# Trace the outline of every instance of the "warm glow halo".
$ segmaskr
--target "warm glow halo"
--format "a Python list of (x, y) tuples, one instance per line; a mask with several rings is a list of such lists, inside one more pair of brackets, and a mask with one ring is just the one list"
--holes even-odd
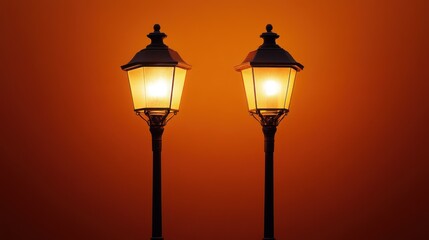
[(279, 94), (281, 86), (278, 81), (277, 81), (274, 79), (266, 79), (263, 84), (263, 89), (266, 96), (274, 96), (278, 94)]
[(152, 82), (147, 85), (147, 95), (148, 97), (161, 98), (168, 97), (170, 93), (169, 88), (169, 86), (167, 82), (164, 78), (158, 78), (158, 79)]

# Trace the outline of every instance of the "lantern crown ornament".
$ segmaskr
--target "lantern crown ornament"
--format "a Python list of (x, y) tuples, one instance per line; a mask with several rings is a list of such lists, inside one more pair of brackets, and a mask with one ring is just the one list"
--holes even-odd
[(259, 36), (263, 39), (263, 43), (257, 50), (250, 52), (241, 64), (235, 67), (237, 71), (241, 72), (246, 94), (249, 111), (262, 125), (272, 125), (277, 126), (289, 111), (291, 97), (297, 71), (303, 70), (304, 66), (295, 60), (289, 52), (277, 45), (276, 41), (279, 37), (277, 33), (272, 32), (273, 28), (271, 24), (266, 24), (266, 31)]
[(145, 66), (174, 66), (189, 70), (192, 67), (184, 61), (177, 52), (167, 46), (163, 41), (167, 36), (164, 32), (160, 32), (160, 27), (161, 28), (159, 24), (155, 24), (153, 28), (154, 32), (148, 34), (147, 37), (151, 39), (151, 43), (144, 48), (140, 51), (132, 58), (130, 62), (122, 66), (121, 65), (122, 70), (128, 71), (138, 67)]
[(272, 24), (266, 24), (266, 32), (261, 34), (260, 37), (263, 38), (263, 43), (257, 50), (250, 52), (241, 64), (234, 68), (238, 71), (251, 67), (291, 67), (298, 71), (303, 70), (304, 66), (296, 61), (295, 60), (288, 51), (285, 50), (276, 44), (276, 40), (280, 37), (277, 33), (272, 32), (273, 28)]
[(191, 66), (184, 61), (177, 52), (170, 48), (163, 42), (167, 35), (160, 31), (161, 28), (159, 24), (154, 24), (154, 31), (146, 36), (151, 40), (150, 44), (140, 51), (126, 64), (121, 66), (122, 70), (127, 71), (134, 105), (134, 111), (150, 125), (164, 125), (178, 112), (187, 70), (191, 69)]

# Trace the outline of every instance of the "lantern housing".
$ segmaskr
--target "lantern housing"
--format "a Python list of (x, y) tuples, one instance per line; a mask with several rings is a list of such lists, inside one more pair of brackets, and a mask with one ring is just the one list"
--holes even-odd
[(149, 123), (156, 121), (164, 125), (173, 116), (179, 111), (180, 102), (185, 81), (186, 73), (191, 67), (180, 56), (177, 52), (169, 48), (162, 40), (168, 36), (160, 31), (160, 24), (155, 24), (153, 32), (146, 36), (151, 39), (151, 43), (144, 49), (140, 51), (132, 58), (130, 62), (120, 67), (125, 71), (127, 71), (133, 102), (135, 112)]
[(280, 36), (272, 31), (273, 26), (269, 23), (266, 27), (267, 32), (262, 33), (260, 37), (264, 40), (263, 44), (256, 50), (249, 53), (243, 62), (234, 68), (241, 72), (247, 100), (249, 112), (262, 124), (273, 124), (277, 125), (289, 111), (292, 93), (297, 72), (301, 71), (305, 66), (295, 61), (293, 57), (285, 50), (276, 44), (276, 40)]

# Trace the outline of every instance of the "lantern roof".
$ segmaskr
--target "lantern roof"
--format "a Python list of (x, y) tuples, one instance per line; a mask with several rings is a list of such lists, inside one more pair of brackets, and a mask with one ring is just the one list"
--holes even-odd
[(168, 36), (164, 33), (160, 32), (160, 25), (155, 23), (154, 27), (154, 32), (148, 34), (147, 37), (151, 39), (151, 43), (144, 48), (140, 51), (132, 58), (130, 62), (120, 67), (126, 71), (136, 68), (144, 66), (175, 66), (180, 67), (186, 69), (191, 69), (191, 66), (184, 61), (177, 52), (170, 48), (164, 44), (163, 39)]
[(266, 24), (266, 32), (261, 34), (260, 36), (264, 41), (263, 43), (257, 50), (250, 52), (241, 64), (234, 68), (238, 71), (251, 67), (291, 67), (298, 71), (303, 70), (304, 66), (296, 61), (295, 60), (288, 51), (285, 50), (276, 44), (276, 39), (280, 37), (280, 36), (272, 31), (273, 28), (271, 24)]

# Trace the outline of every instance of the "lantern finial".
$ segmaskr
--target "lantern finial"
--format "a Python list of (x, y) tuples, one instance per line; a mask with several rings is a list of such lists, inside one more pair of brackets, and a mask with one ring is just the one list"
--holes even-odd
[(279, 38), (279, 35), (273, 32), (272, 31), (273, 27), (271, 24), (267, 24), (266, 26), (266, 30), (267, 32), (261, 34), (260, 37), (264, 39), (264, 43), (259, 47), (261, 48), (280, 48), (276, 43), (276, 39)]
[(151, 39), (151, 44), (148, 45), (147, 48), (167, 48), (167, 45), (164, 44), (163, 39), (168, 36), (164, 33), (160, 32), (160, 28), (161, 28), (159, 24), (156, 24), (153, 26), (154, 32), (148, 34), (147, 37)]

